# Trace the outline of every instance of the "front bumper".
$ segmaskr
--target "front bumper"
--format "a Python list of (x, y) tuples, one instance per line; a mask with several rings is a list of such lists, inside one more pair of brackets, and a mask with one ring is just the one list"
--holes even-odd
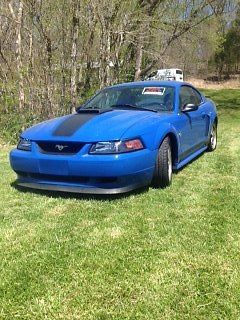
[(34, 145), (31, 152), (15, 149), (10, 152), (10, 162), (13, 169), (18, 174), (17, 184), (24, 187), (45, 190), (59, 191), (79, 193), (102, 194), (112, 194), (128, 192), (134, 189), (149, 185), (152, 179), (157, 152), (146, 149), (131, 153), (115, 155), (88, 155), (89, 146), (86, 145), (80, 152), (74, 155), (59, 155), (45, 154), (41, 153), (36, 145)]
[(113, 188), (93, 187), (79, 186), (67, 185), (63, 185), (59, 184), (57, 185), (44, 182), (35, 181), (37, 182), (26, 181), (20, 177), (17, 181), (17, 185), (21, 186), (21, 187), (41, 190), (45, 190), (59, 192), (81, 193), (84, 194), (111, 194), (126, 193), (131, 191), (145, 186), (149, 184), (145, 182), (132, 184), (122, 187)]

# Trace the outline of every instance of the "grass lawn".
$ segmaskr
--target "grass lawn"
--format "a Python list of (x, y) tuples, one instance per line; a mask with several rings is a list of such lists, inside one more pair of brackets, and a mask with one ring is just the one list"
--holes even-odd
[(1, 147), (0, 155), (0, 319), (79, 319), (83, 320), (128, 319), (172, 320), (195, 319), (240, 319), (240, 153), (240, 90), (228, 90), (214, 91), (204, 91), (219, 104), (219, 140), (218, 149), (214, 152), (205, 154), (176, 174), (171, 187), (164, 190), (149, 189), (142, 192), (113, 198), (96, 198), (85, 196), (20, 191), (12, 186), (16, 176), (9, 167), (8, 159), (9, 147)]

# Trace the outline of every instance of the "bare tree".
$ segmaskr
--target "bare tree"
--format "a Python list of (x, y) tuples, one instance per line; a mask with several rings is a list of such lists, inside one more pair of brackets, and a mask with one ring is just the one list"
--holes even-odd
[(19, 79), (19, 109), (22, 110), (24, 105), (25, 99), (24, 89), (23, 78), (23, 72), (22, 67), (23, 69), (22, 58), (22, 37), (23, 17), (23, 2), (20, 0), (18, 4), (18, 10), (16, 15), (12, 6), (11, 2), (9, 2), (9, 7), (12, 17), (16, 24), (16, 60)]
[(76, 84), (77, 68), (77, 54), (78, 48), (79, 28), (79, 21), (80, 5), (78, 0), (73, 0), (73, 6), (72, 27), (72, 39), (71, 60), (71, 88), (70, 86), (71, 94), (71, 100), (72, 112), (74, 112), (77, 104), (77, 88)]
[[(225, 17), (226, 12), (233, 11), (237, 0), (179, 0), (175, 1), (165, 0), (103, 0), (99, 1), (95, 0), (55, 0), (51, 1), (35, 0), (0, 0), (0, 111), (11, 113), (11, 108), (15, 107), (18, 100), (19, 110), (32, 122), (69, 112), (69, 103), (71, 103), (71, 112), (81, 100), (90, 96), (97, 89), (121, 81), (138, 80), (145, 77), (152, 68), (172, 66), (175, 62), (179, 65), (191, 65), (197, 70), (196, 63), (201, 62), (201, 68), (207, 68), (209, 58), (221, 41), (217, 34), (222, 22), (214, 17)], [(189, 48), (185, 43), (192, 43), (191, 53), (196, 59), (189, 59)], [(210, 38), (206, 31), (210, 28), (213, 34)], [(197, 41), (200, 36), (202, 41)]]

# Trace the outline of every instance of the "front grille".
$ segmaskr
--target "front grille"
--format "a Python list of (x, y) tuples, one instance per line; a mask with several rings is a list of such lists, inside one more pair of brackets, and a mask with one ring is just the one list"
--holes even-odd
[(81, 150), (84, 145), (83, 143), (77, 142), (66, 142), (46, 141), (38, 141), (37, 143), (40, 149), (40, 152), (50, 154), (51, 154), (72, 155), (77, 153)]

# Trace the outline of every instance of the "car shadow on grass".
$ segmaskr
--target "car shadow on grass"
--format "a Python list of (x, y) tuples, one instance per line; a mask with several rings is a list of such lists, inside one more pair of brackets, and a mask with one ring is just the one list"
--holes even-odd
[(115, 194), (90, 194), (76, 193), (57, 191), (51, 191), (45, 190), (35, 189), (24, 187), (18, 185), (17, 180), (11, 183), (11, 187), (22, 193), (24, 193), (36, 195), (45, 196), (53, 198), (73, 199), (80, 200), (90, 200), (109, 201), (113, 201), (119, 199), (125, 199), (129, 197), (131, 195), (138, 195), (146, 193), (149, 189), (149, 186), (144, 187), (133, 190), (128, 192)]

